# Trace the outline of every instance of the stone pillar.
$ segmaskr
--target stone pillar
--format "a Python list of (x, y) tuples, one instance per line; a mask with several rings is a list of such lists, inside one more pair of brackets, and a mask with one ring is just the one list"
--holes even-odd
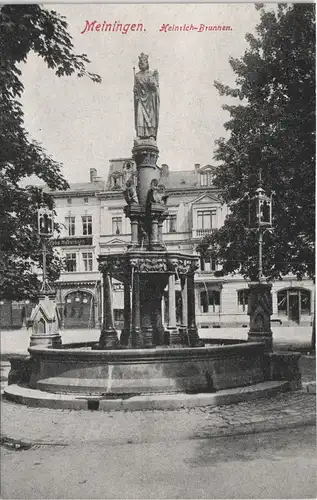
[(188, 345), (188, 332), (187, 328), (188, 324), (188, 301), (187, 280), (187, 276), (182, 276), (180, 277), (181, 289), (182, 310), (181, 325), (182, 343), (186, 345)]
[(138, 245), (138, 219), (134, 218), (131, 218), (131, 246), (133, 247), (137, 247)]
[(148, 275), (142, 274), (140, 277), (140, 301), (141, 323), (142, 344), (144, 348), (149, 348), (154, 347), (153, 340), (154, 342), (154, 336), (153, 319), (155, 307), (155, 287), (152, 281), (154, 275)]
[(136, 139), (134, 145), (132, 152), (133, 158), (136, 161), (138, 177), (137, 187), (140, 205), (144, 207), (146, 202), (147, 194), (150, 187), (151, 181), (155, 178), (159, 179), (160, 173), (159, 169), (156, 166), (159, 152), (155, 139), (144, 139)]
[(204, 344), (200, 341), (196, 324), (195, 313), (195, 296), (194, 277), (194, 273), (187, 274), (187, 289), (188, 305), (187, 303), (188, 309), (188, 340), (190, 346), (203, 346)]
[(153, 217), (152, 222), (151, 240), (150, 243), (151, 247), (157, 247), (159, 244), (158, 225), (158, 221), (155, 217), (154, 219)]
[(127, 276), (124, 276), (124, 327), (121, 334), (120, 341), (121, 345), (125, 346), (129, 345), (128, 344), (131, 328), (131, 306), (130, 287), (130, 283), (129, 276), (125, 275)]
[(165, 246), (163, 240), (163, 225), (164, 219), (160, 218), (159, 217), (158, 224), (158, 239), (160, 246)]
[(248, 333), (248, 342), (265, 342), (266, 351), (272, 351), (273, 340), (273, 336), (271, 328), (270, 316), (272, 315), (272, 296), (271, 294), (272, 284), (262, 283), (255, 283), (249, 284), (248, 313), (250, 317), (250, 329)]
[(117, 333), (114, 327), (113, 311), (112, 306), (112, 285), (111, 278), (110, 274), (105, 272), (103, 275), (103, 323), (100, 337), (99, 342), (99, 349), (114, 349), (118, 347), (119, 343)]
[(182, 305), (182, 325), (185, 327), (189, 326), (188, 325), (188, 299), (187, 280), (187, 276), (182, 276), (181, 279), (181, 285)]
[(170, 336), (170, 345), (181, 345), (181, 337), (178, 330), (176, 326), (176, 311), (175, 288), (175, 274), (169, 274), (168, 289), (168, 326), (167, 328), (169, 332)]
[(139, 281), (140, 277), (138, 273), (133, 273), (132, 278), (132, 339), (131, 346), (134, 348), (138, 348), (142, 347), (141, 329), (140, 316), (140, 290)]

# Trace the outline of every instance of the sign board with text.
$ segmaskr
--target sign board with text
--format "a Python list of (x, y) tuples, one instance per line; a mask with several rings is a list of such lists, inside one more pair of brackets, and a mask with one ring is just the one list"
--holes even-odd
[(55, 246), (91, 246), (92, 244), (92, 237), (80, 237), (78, 238), (67, 238), (53, 239), (52, 241), (52, 245)]

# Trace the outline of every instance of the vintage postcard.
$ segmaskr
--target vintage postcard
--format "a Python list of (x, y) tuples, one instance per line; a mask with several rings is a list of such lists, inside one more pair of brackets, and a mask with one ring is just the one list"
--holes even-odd
[(311, 3), (277, 4), (226, 3), (124, 4), (56, 4), (7, 4), (0, 7), (1, 104), (0, 207), (0, 281), (2, 498), (54, 499), (285, 498), (316, 498), (315, 237), (315, 5)]

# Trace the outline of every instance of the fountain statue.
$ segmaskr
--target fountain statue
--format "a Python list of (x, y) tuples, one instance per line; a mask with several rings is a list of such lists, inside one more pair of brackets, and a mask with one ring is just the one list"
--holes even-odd
[[(140, 72), (135, 75), (134, 92), (136, 138), (132, 152), (137, 168), (137, 186), (129, 180), (123, 193), (126, 202), (125, 213), (131, 222), (131, 241), (127, 252), (118, 254), (102, 255), (99, 258), (100, 269), (103, 275), (104, 291), (104, 320), (99, 345), (100, 349), (118, 348), (119, 341), (114, 326), (111, 301), (111, 280), (114, 278), (124, 283), (124, 325), (120, 344), (132, 348), (150, 348), (164, 345), (173, 346), (203, 346), (198, 336), (195, 320), (194, 273), (199, 264), (196, 256), (166, 251), (166, 247), (163, 241), (162, 226), (168, 214), (167, 203), (168, 196), (164, 186), (160, 181), (160, 170), (157, 165), (159, 151), (156, 142), (159, 114), (158, 73), (149, 71), (148, 56), (143, 53), (139, 57)], [(182, 325), (176, 326), (175, 279), (180, 280), (182, 291)], [(168, 324), (165, 331), (163, 324), (161, 304), (166, 286), (168, 289)]]
[(156, 139), (157, 135), (159, 119), (159, 108), (160, 104), (159, 91), (159, 79), (157, 70), (151, 72), (149, 69), (148, 55), (142, 53), (139, 57), (139, 67), (140, 71), (135, 75), (134, 82), (134, 96), (135, 124), (136, 134), (138, 138), (150, 138), (152, 137)]

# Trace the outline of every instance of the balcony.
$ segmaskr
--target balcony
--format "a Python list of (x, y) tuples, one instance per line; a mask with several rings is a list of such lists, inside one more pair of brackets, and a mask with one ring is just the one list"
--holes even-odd
[(192, 237), (195, 238), (202, 238), (212, 233), (214, 229), (210, 228), (206, 229), (194, 229), (193, 232)]

